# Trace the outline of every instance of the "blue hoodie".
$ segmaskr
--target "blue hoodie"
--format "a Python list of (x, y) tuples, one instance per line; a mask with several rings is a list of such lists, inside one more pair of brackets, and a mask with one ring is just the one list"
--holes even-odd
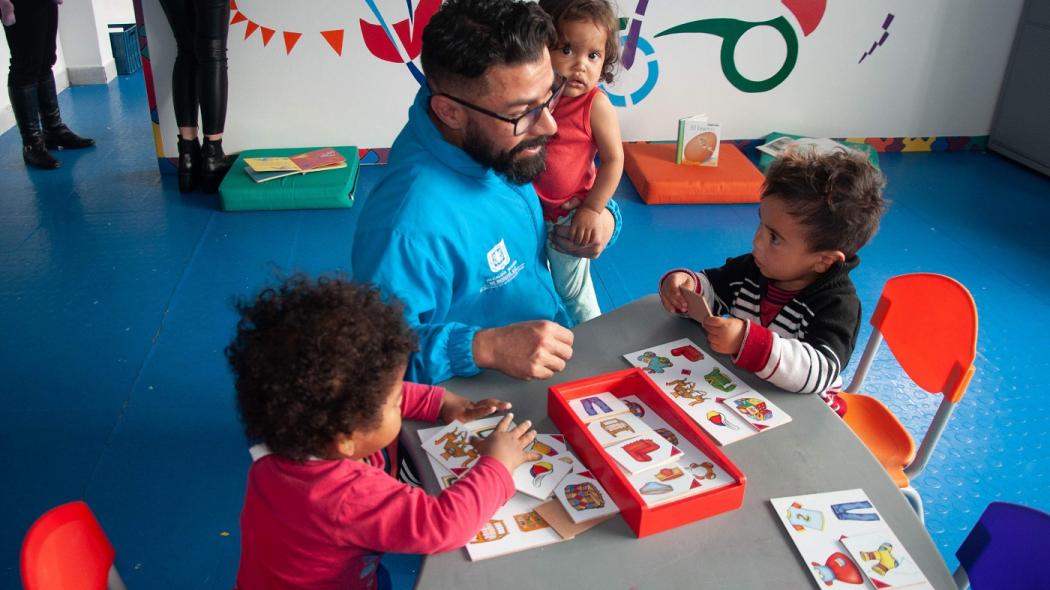
[[(456, 376), (472, 376), (480, 371), (473, 360), (472, 345), (475, 333), (482, 328), (497, 327), (523, 321), (545, 319), (572, 328), (572, 323), (554, 288), (544, 252), (545, 234), (539, 200), (531, 184), (517, 185), (478, 163), (461, 149), (447, 142), (428, 116), (428, 89), (422, 88), (409, 110), (409, 119), (390, 150), (387, 174), (365, 200), (354, 238), (352, 260), (354, 280), (374, 283), (403, 302), (407, 320), (420, 336), (420, 350), (410, 358), (406, 380), (434, 384)], [(620, 228), (619, 209), (612, 200), (609, 205), (617, 224), (611, 243), (615, 240)]]

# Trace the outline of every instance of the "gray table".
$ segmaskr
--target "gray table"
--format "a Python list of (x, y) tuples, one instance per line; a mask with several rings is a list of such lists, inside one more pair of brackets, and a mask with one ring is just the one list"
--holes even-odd
[[(934, 543), (898, 489), (866, 447), (818, 396), (786, 394), (740, 370), (735, 373), (791, 415), (791, 423), (721, 448), (749, 479), (742, 508), (639, 540), (620, 518), (613, 519), (570, 541), (479, 562), (470, 562), (463, 549), (425, 558), (417, 585), (421, 589), (442, 588), (599, 588), (603, 590), (664, 588), (743, 589), (773, 588), (810, 589), (818, 588), (768, 501), (772, 498), (862, 487), (936, 589), (956, 588)], [(707, 351), (706, 334), (693, 322), (665, 314), (656, 295), (646, 297), (575, 328), (574, 356), (565, 370), (546, 382), (522, 382), (491, 371), (470, 379), (454, 379), (442, 385), (473, 400), (491, 396), (513, 402), (516, 420), (531, 419), (539, 432), (554, 432), (554, 426), (546, 416), (547, 386), (626, 368), (623, 354), (687, 336)], [(402, 436), (422, 473), (426, 488), (432, 494), (440, 490), (414, 432), (429, 425), (406, 422)], [(718, 360), (732, 367), (728, 358)]]

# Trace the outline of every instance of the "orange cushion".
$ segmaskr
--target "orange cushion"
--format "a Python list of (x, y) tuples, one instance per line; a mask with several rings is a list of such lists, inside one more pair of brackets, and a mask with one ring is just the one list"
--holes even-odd
[(672, 143), (664, 144), (637, 142), (624, 142), (624, 169), (646, 204), (690, 203), (743, 203), (759, 201), (764, 176), (741, 152), (736, 146), (726, 143), (721, 144), (718, 166), (710, 167), (679, 165), (674, 162), (676, 145)]

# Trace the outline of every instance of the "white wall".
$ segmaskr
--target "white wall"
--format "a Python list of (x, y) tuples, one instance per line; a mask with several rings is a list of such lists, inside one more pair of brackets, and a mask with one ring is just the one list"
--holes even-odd
[[(651, 43), (660, 75), (647, 98), (620, 110), (624, 139), (673, 139), (677, 117), (703, 112), (722, 123), (727, 138), (756, 138), (774, 130), (835, 137), (884, 136), (987, 135), (1023, 0), (924, 0), (886, 0), (877, 3), (829, 1), (821, 22), (807, 37), (788, 6), (819, 7), (825, 0), (753, 0), (747, 3), (661, 0), (650, 2), (642, 23), (642, 38)], [(230, 26), (230, 97), (225, 144), (231, 150), (260, 147), (348, 144), (371, 147), (389, 146), (406, 119), (406, 110), (419, 86), (404, 64), (381, 61), (366, 48), (358, 21), (377, 22), (364, 0), (311, 0), (310, 4), (275, 0), (239, 0), (238, 7), (249, 20), (277, 31), (265, 48), (258, 29), (246, 40), (247, 21)], [(755, 22), (785, 17), (798, 41), (798, 61), (785, 82), (765, 92), (746, 93), (730, 84), (719, 63), (721, 38), (705, 34), (683, 34), (654, 37), (657, 32), (698, 19), (727, 18)], [(171, 104), (170, 75), (175, 46), (157, 0), (142, 0), (147, 25), (165, 156), (175, 156), (176, 128)], [(763, 79), (779, 69), (785, 58), (785, 41), (772, 28), (762, 26), (742, 36), (735, 55), (742, 74)], [(610, 90), (627, 95), (643, 85), (648, 57), (639, 54), (635, 67), (623, 73)], [(375, 0), (388, 24), (407, 18), (406, 0)], [(346, 29), (341, 57), (328, 46), (320, 31)], [(887, 13), (895, 14), (885, 43), (858, 65), (861, 55), (880, 37)], [(287, 53), (281, 35), (285, 29), (303, 34), (292, 51)], [(632, 17), (636, 0), (619, 0), (621, 16)]]
[(96, 9), (103, 23), (107, 25), (111, 24), (126, 23), (135, 23), (135, 17), (132, 0), (96, 0)]
[(109, 39), (107, 26), (102, 17), (100, 7), (102, 0), (79, 0), (62, 5), (60, 9), (59, 26), (63, 48), (67, 61), (67, 70), (71, 84), (106, 84), (116, 77), (116, 68)]

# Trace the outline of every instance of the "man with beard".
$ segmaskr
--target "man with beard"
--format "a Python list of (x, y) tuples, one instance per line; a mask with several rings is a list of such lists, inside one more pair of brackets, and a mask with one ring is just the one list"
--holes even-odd
[[(471, 376), (488, 367), (522, 379), (544, 379), (563, 369), (572, 354), (571, 322), (554, 287), (544, 256), (545, 235), (539, 201), (530, 182), (544, 169), (546, 141), (558, 130), (550, 112), (556, 105), (564, 83), (553, 72), (547, 47), (553, 44), (556, 29), (536, 3), (511, 0), (447, 0), (423, 32), (422, 64), (427, 80), (410, 109), (408, 121), (391, 149), (387, 174), (366, 199), (351, 250), (354, 279), (377, 283), (386, 293), (401, 299), (407, 319), (420, 336), (420, 350), (410, 358), (406, 379), (433, 384), (455, 376)], [(565, 232), (550, 237), (561, 250), (593, 259), (613, 240), (620, 226), (618, 209), (612, 200), (602, 216), (602, 228), (594, 243), (576, 247)]]

